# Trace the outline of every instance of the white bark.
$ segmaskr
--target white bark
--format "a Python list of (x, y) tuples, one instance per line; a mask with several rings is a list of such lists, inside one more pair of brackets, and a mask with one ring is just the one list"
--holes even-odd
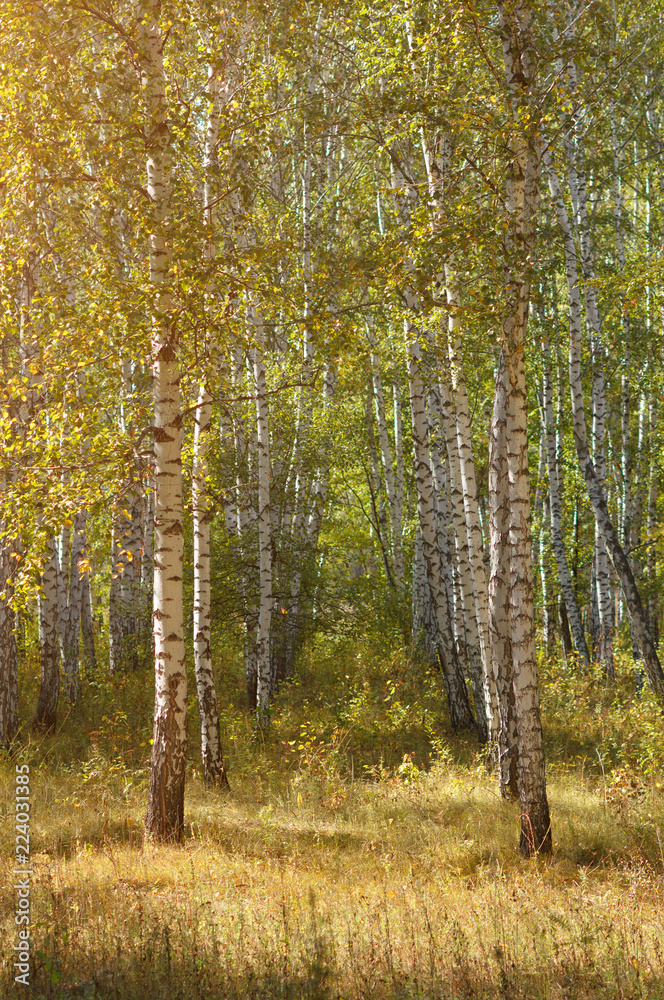
[(60, 683), (58, 637), (58, 584), (59, 570), (57, 547), (54, 539), (48, 539), (47, 559), (42, 578), (42, 584), (39, 599), (39, 625), (41, 660), (41, 681), (40, 692), (36, 711), (35, 724), (47, 731), (53, 731), (56, 725)]
[(508, 387), (504, 351), (500, 355), (495, 388), (493, 411), (489, 435), (489, 468), (488, 473), (490, 552), (489, 607), (489, 623), (491, 647), (491, 662), (497, 694), (498, 731), (497, 735), (499, 783), (501, 797), (516, 799), (519, 795), (518, 770), (518, 741), (514, 689), (514, 671), (512, 658), (511, 635), (509, 544), (509, 486), (507, 460)]
[(476, 713), (483, 712), (483, 722), (477, 724), (483, 726), (485, 739), (495, 739), (497, 735), (497, 704), (494, 684), (490, 685), (495, 704), (491, 708), (492, 728), (489, 732), (487, 705), (487, 690), (484, 684), (484, 669), (477, 620), (477, 616), (468, 546), (468, 532), (462, 487), (456, 423), (448, 383), (442, 378), (439, 389), (450, 477), (450, 497), (454, 527), (456, 564), (462, 605), (466, 647), (471, 677), (479, 675), (482, 679), (482, 693), (479, 708), (476, 695)]
[[(605, 424), (606, 403), (602, 345), (600, 336), (601, 322), (595, 289), (595, 273), (588, 214), (588, 198), (584, 154), (582, 112), (577, 108), (574, 117), (574, 141), (568, 142), (569, 164), (568, 174), (570, 191), (579, 239), (581, 269), (584, 282), (584, 296), (586, 320), (588, 324), (593, 368), (592, 413), (592, 435), (594, 468), (602, 493), (606, 491)], [(612, 625), (612, 608), (606, 540), (596, 523), (595, 530), (595, 554), (597, 597), (601, 636), (600, 647), (600, 658), (609, 679), (614, 680)], [(578, 84), (576, 65), (570, 60), (566, 68), (571, 87), (576, 91)]]
[[(482, 534), (479, 516), (477, 487), (472, 449), (472, 437), (469, 411), (461, 351), (460, 321), (461, 302), (451, 260), (445, 263), (445, 279), (449, 334), (448, 345), (454, 407), (451, 413), (455, 420), (459, 463), (459, 481), (462, 493), (467, 537), (461, 539), (461, 547), (467, 550), (471, 576), (475, 618), (480, 650), (483, 692), (476, 694), (476, 707), (481, 738), (495, 739), (497, 722), (497, 700), (491, 665), (488, 622), (488, 595), (482, 548)], [(450, 148), (447, 139), (439, 134), (430, 147), (423, 135), (422, 142), (430, 192), (437, 218), (443, 210), (444, 186), (449, 167)], [(478, 674), (472, 658), (469, 662), (474, 678)]]
[(437, 641), (437, 626), (431, 596), (423, 550), (421, 530), (418, 524), (413, 549), (412, 580), (412, 641), (414, 646), (422, 650), (430, 663), (435, 664), (438, 658)]
[(371, 350), (370, 357), (376, 419), (390, 518), (390, 546), (393, 578), (397, 589), (401, 589), (403, 585), (404, 568), (401, 535), (401, 507), (398, 496), (391, 448), (388, 433), (386, 412), (379, 356), (372, 315), (367, 314), (366, 318), (368, 338)]
[[(78, 699), (80, 688), (79, 665), (79, 634), (82, 600), (82, 584), (79, 564), (82, 559), (85, 545), (85, 515), (78, 513), (74, 522), (71, 544), (63, 547), (69, 556), (69, 565), (65, 574), (61, 569), (58, 590), (58, 601), (59, 605), (58, 626), (59, 640), (63, 669), (65, 695), (70, 704), (75, 704)], [(67, 589), (66, 583), (68, 579), (69, 585)]]
[(564, 599), (570, 628), (576, 649), (585, 664), (589, 664), (590, 658), (580, 614), (574, 591), (564, 546), (562, 530), (559, 470), (556, 448), (550, 351), (550, 340), (546, 336), (543, 342), (544, 366), (544, 397), (543, 402), (544, 430), (549, 487), (551, 530), (551, 537), (563, 599)]
[[(221, 745), (218, 704), (212, 663), (211, 640), (210, 524), (212, 516), (207, 489), (208, 459), (211, 431), (212, 399), (205, 385), (200, 385), (194, 420), (194, 440), (192, 476), (193, 564), (193, 636), (194, 658), (201, 737), (201, 751), (203, 778), (207, 783), (228, 786)], [(211, 263), (216, 255), (211, 236), (216, 219), (213, 185), (213, 172), (217, 164), (217, 145), (219, 133), (219, 83), (214, 65), (208, 68), (208, 88), (209, 106), (204, 155), (203, 220), (208, 234), (204, 247), (205, 260)], [(214, 280), (209, 279), (206, 295), (212, 296), (214, 292)]]
[(13, 556), (16, 552), (17, 544), (7, 539), (6, 534), (9, 525), (3, 520), (0, 524), (0, 609), (0, 745), (9, 748), (18, 730), (18, 663), (15, 630), (15, 613), (12, 605), (13, 583), (16, 567), (16, 560)]
[(525, 373), (525, 351), (530, 291), (528, 275), (529, 257), (533, 251), (540, 188), (541, 140), (537, 124), (538, 115), (537, 68), (532, 40), (531, 12), (521, 1), (511, 8), (499, 0), (497, 6), (500, 24), (504, 67), (514, 129), (507, 179), (506, 202), (509, 224), (505, 238), (505, 299), (502, 329), (507, 369), (507, 468), (509, 484), (509, 535), (511, 640), (519, 757), (519, 785), (521, 808), (521, 850), (525, 853), (550, 852), (552, 841), (546, 785), (535, 644), (531, 549), (531, 526), (527, 426), (527, 393)]
[(170, 284), (171, 249), (169, 244), (170, 206), (172, 190), (170, 136), (163, 54), (164, 41), (159, 24), (160, 0), (142, 0), (138, 9), (139, 55), (146, 101), (146, 123), (148, 136), (147, 191), (153, 207), (153, 227), (150, 239), (150, 279), (154, 288), (152, 353), (155, 492), (154, 596), (153, 601), (155, 664), (155, 706), (152, 753), (146, 824), (147, 835), (161, 839), (180, 839), (184, 824), (184, 794), (187, 727), (187, 688), (185, 662), (182, 582), (183, 554), (182, 495), (182, 422), (180, 399), (179, 343)]
[(193, 637), (194, 659), (201, 733), (201, 748), (203, 776), (207, 783), (227, 785), (220, 739), (219, 716), (210, 645), (210, 530), (211, 514), (206, 485), (208, 470), (207, 452), (209, 445), (212, 409), (210, 396), (205, 387), (201, 385), (194, 420), (194, 451), (192, 475), (193, 558), (194, 580), (193, 609)]
[(269, 706), (272, 689), (270, 646), (270, 633), (272, 613), (272, 525), (270, 513), (270, 474), (269, 422), (265, 372), (263, 356), (263, 335), (260, 317), (254, 310), (252, 314), (254, 322), (256, 345), (252, 350), (256, 400), (258, 497), (259, 601), (259, 609), (256, 646), (257, 652), (257, 681), (256, 708), (259, 725), (265, 729), (269, 728)]
[(446, 265), (446, 290), (449, 309), (449, 356), (455, 412), (460, 475), (467, 531), (468, 553), (472, 578), (476, 617), (483, 668), (487, 737), (491, 740), (495, 739), (497, 702), (491, 665), (488, 623), (488, 590), (483, 558), (482, 537), (478, 507), (478, 495), (473, 454), (469, 408), (461, 353), (460, 324), (460, 301), (452, 269)]
[(451, 722), (454, 728), (470, 728), (474, 724), (452, 634), (449, 608), (440, 563), (440, 555), (437, 538), (433, 483), (428, 444), (428, 426), (426, 417), (419, 345), (414, 336), (415, 332), (406, 320), (405, 329), (407, 340), (409, 387), (410, 391), (413, 443), (416, 473), (418, 516), (424, 557), (435, 616), (437, 632), (437, 649), (446, 689)]

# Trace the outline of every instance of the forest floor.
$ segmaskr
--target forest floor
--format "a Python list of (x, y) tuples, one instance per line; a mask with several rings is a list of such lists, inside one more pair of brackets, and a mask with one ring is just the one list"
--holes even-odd
[[(191, 761), (186, 797), (186, 837), (178, 847), (144, 843), (142, 832), (147, 789), (152, 685), (148, 667), (128, 677), (86, 682), (81, 703), (63, 717), (54, 737), (37, 737), (26, 724), (18, 757), (0, 762), (2, 887), (0, 897), (3, 949), (1, 997), (100, 998), (284, 998), (320, 1000), (374, 998), (664, 998), (664, 725), (647, 691), (635, 692), (633, 663), (623, 656), (615, 688), (551, 662), (542, 668), (542, 695), (554, 847), (551, 858), (526, 860), (518, 852), (519, 806), (501, 801), (484, 752), (470, 737), (454, 736), (446, 727), (437, 674), (398, 650), (371, 651), (355, 641), (341, 640), (313, 646), (303, 658), (297, 680), (281, 687), (267, 739), (256, 736), (242, 704), (240, 664), (229, 652), (218, 664), (223, 729), (231, 789), (226, 792), (205, 788), (197, 766), (196, 705), (190, 707)], [(29, 763), (31, 784), (31, 987), (14, 984), (14, 764)], [(37, 689), (36, 667), (22, 683), (22, 703), (33, 709)]]

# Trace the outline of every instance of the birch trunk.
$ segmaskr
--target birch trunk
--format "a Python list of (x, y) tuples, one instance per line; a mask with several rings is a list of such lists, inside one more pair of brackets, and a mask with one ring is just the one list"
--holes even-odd
[(311, 504), (306, 526), (309, 551), (315, 553), (317, 546), (327, 499), (333, 442), (330, 432), (330, 423), (332, 407), (337, 383), (337, 369), (333, 360), (328, 360), (325, 364), (323, 382), (323, 411), (322, 416), (324, 427), (321, 444), (318, 449), (316, 477), (313, 482)]
[[(240, 586), (244, 627), (244, 654), (245, 676), (249, 712), (256, 712), (258, 675), (256, 638), (257, 632), (258, 611), (254, 602), (254, 580), (249, 578), (247, 566), (251, 558), (252, 528), (256, 518), (247, 489), (250, 478), (249, 449), (242, 412), (236, 412), (233, 419), (234, 442), (236, 462), (236, 502), (238, 550), (240, 562)], [(244, 363), (241, 351), (235, 347), (232, 353), (232, 382), (235, 390), (239, 395), (242, 390), (244, 375)]]
[[(448, 347), (454, 405), (451, 413), (455, 421), (459, 462), (459, 479), (463, 500), (468, 558), (471, 573), (474, 610), (481, 657), (483, 694), (476, 703), (480, 733), (490, 740), (495, 739), (497, 702), (491, 666), (488, 623), (488, 600), (487, 583), (482, 550), (482, 534), (480, 522), (469, 410), (461, 352), (460, 323), (461, 301), (451, 261), (445, 263), (445, 282), (448, 307)], [(438, 217), (442, 211), (446, 178), (449, 172), (450, 142), (440, 133), (430, 147), (422, 132), (422, 143), (430, 193)]]
[(403, 586), (404, 566), (401, 539), (401, 508), (398, 497), (391, 449), (388, 432), (386, 412), (379, 358), (372, 317), (367, 314), (367, 332), (371, 351), (370, 356), (374, 401), (378, 434), (385, 480), (385, 488), (388, 501), (390, 521), (391, 560), (393, 576), (396, 588), (400, 590)]
[(154, 478), (151, 470), (147, 478), (146, 487), (142, 502), (142, 549), (140, 575), (141, 573), (141, 585), (142, 607), (141, 616), (144, 630), (146, 621), (151, 635), (153, 627), (152, 622), (154, 576), (154, 521), (155, 501)]
[(120, 592), (121, 585), (120, 578), (120, 550), (115, 529), (114, 528), (111, 541), (111, 579), (109, 593), (109, 673), (112, 675), (122, 670), (122, 626)]
[(658, 481), (658, 464), (655, 457), (655, 449), (652, 444), (656, 430), (658, 404), (656, 398), (651, 398), (648, 409), (649, 436), (651, 453), (650, 457), (647, 500), (646, 533), (647, 554), (646, 558), (647, 578), (650, 589), (650, 593), (647, 605), (648, 624), (653, 641), (657, 643), (659, 636), (659, 602), (656, 581), (656, 559), (657, 555), (656, 544)]
[(500, 24), (505, 75), (513, 119), (512, 158), (508, 166), (506, 201), (509, 223), (505, 245), (505, 298), (502, 328), (507, 368), (507, 465), (509, 485), (509, 537), (511, 638), (519, 759), (519, 787), (521, 807), (521, 851), (526, 854), (551, 852), (551, 828), (547, 798), (535, 645), (531, 547), (531, 526), (527, 426), (527, 391), (525, 373), (525, 348), (530, 294), (529, 255), (533, 253), (539, 194), (541, 157), (538, 125), (537, 62), (532, 40), (531, 11), (520, 2), (512, 9), (499, 0), (497, 7)]
[(185, 662), (182, 578), (183, 556), (182, 496), (182, 437), (177, 323), (170, 283), (170, 249), (168, 238), (171, 191), (171, 146), (163, 56), (163, 38), (159, 24), (160, 0), (143, 0), (138, 7), (139, 54), (147, 107), (148, 156), (147, 161), (147, 192), (153, 206), (153, 229), (150, 239), (150, 279), (154, 288), (152, 357), (155, 490), (154, 598), (155, 700), (154, 726), (146, 822), (146, 835), (163, 840), (180, 839), (184, 824), (184, 797), (187, 727), (187, 688)]
[(259, 596), (259, 608), (257, 634), (257, 681), (256, 708), (258, 723), (265, 730), (269, 729), (269, 708), (273, 685), (271, 674), (270, 637), (273, 598), (272, 593), (272, 526), (270, 512), (270, 469), (269, 424), (265, 369), (263, 357), (263, 333), (260, 318), (254, 311), (253, 316), (257, 344), (253, 349), (253, 368), (256, 396), (258, 501)]
[(489, 434), (489, 500), (490, 574), (488, 590), (489, 627), (491, 647), (491, 664), (497, 695), (498, 730), (497, 734), (499, 782), (501, 797), (516, 800), (519, 796), (518, 771), (518, 748), (511, 639), (509, 543), (509, 489), (507, 455), (507, 404), (508, 392), (504, 351), (501, 351), (495, 389), (493, 411)]
[(395, 454), (395, 499), (401, 522), (403, 519), (404, 489), (404, 461), (401, 392), (400, 386), (395, 383), (392, 387), (394, 428)]
[(59, 570), (57, 548), (54, 539), (49, 539), (47, 551), (48, 557), (42, 577), (42, 584), (39, 600), (39, 626), (41, 661), (41, 684), (35, 719), (35, 725), (49, 732), (54, 731), (56, 725), (60, 683), (58, 637), (58, 582)]
[[(454, 559), (452, 527), (448, 488), (448, 473), (443, 453), (444, 439), (440, 400), (436, 387), (430, 389), (426, 395), (426, 406), (428, 429), (429, 455), (433, 482), (436, 517), (436, 531), (440, 556), (441, 569), (450, 615), (451, 627), (458, 654), (459, 646), (459, 635), (454, 628), (455, 620)], [(481, 673), (470, 679), (474, 688), (478, 676), (481, 684)], [(483, 705), (480, 700), (479, 708), (480, 718), (484, 719)], [(463, 630), (461, 634), (461, 646), (465, 644)], [(478, 721), (478, 725), (483, 730), (482, 726)]]
[[(85, 542), (85, 515), (79, 514), (75, 517), (72, 543), (62, 549), (70, 554), (70, 563), (67, 574), (61, 573), (59, 591), (59, 639), (63, 670), (65, 695), (70, 704), (75, 704), (78, 698), (80, 688), (79, 665), (79, 636), (82, 596), (82, 587), (79, 563), (82, 559)], [(67, 577), (69, 582), (68, 593), (65, 584)]]
[[(602, 494), (606, 492), (605, 423), (606, 402), (602, 344), (600, 336), (601, 322), (594, 284), (594, 264), (590, 234), (587, 186), (583, 147), (583, 124), (578, 106), (574, 116), (574, 137), (568, 142), (569, 162), (568, 176), (575, 220), (578, 232), (586, 318), (589, 332), (593, 371), (592, 410), (592, 435), (594, 468)], [(614, 680), (611, 597), (608, 562), (607, 543), (597, 523), (595, 529), (595, 554), (597, 601), (601, 635), (600, 658), (609, 679)], [(573, 89), (577, 89), (577, 71), (574, 61), (567, 63), (568, 76)]]
[(437, 632), (437, 650), (446, 690), (451, 723), (454, 729), (474, 728), (474, 724), (452, 634), (449, 609), (441, 570), (436, 528), (433, 482), (428, 447), (428, 428), (424, 400), (424, 390), (420, 368), (420, 347), (416, 340), (411, 339), (414, 331), (407, 322), (405, 326), (408, 343), (408, 366), (411, 406), (413, 443), (416, 472), (418, 518), (422, 539), (423, 552), (435, 615)]
[(461, 343), (459, 332), (460, 299), (451, 267), (447, 266), (445, 270), (449, 313), (449, 337), (448, 344), (458, 448), (460, 476), (467, 533), (469, 562), (471, 571), (475, 609), (484, 677), (484, 697), (487, 737), (492, 741), (495, 737), (495, 721), (496, 699), (491, 666), (488, 624), (488, 595), (483, 556), (482, 535), (479, 517), (477, 487), (473, 454), (469, 408), (461, 352)]
[[(215, 686), (211, 650), (211, 629), (210, 530), (212, 514), (207, 493), (208, 457), (211, 430), (212, 400), (206, 386), (200, 385), (194, 419), (194, 441), (192, 475), (193, 567), (193, 648), (201, 737), (202, 777), (206, 783), (228, 787), (221, 744), (217, 695)], [(212, 173), (217, 164), (217, 146), (219, 130), (219, 86), (215, 67), (208, 68), (209, 108), (204, 157), (203, 223), (208, 231), (212, 232), (215, 222), (212, 191)], [(207, 238), (205, 245), (205, 260), (211, 263), (215, 255), (213, 241)], [(207, 291), (210, 296), (214, 293), (214, 281), (210, 280)]]
[(16, 566), (16, 560), (12, 558), (13, 544), (5, 539), (5, 532), (9, 526), (4, 520), (0, 526), (2, 530), (0, 537), (0, 580), (3, 588), (0, 592), (0, 745), (8, 749), (18, 732), (18, 662), (15, 629), (15, 613), (12, 606), (13, 582)]
[(448, 384), (443, 379), (438, 388), (440, 409), (449, 469), (449, 491), (454, 529), (454, 546), (462, 614), (463, 635), (475, 701), (475, 709), (481, 742), (496, 738), (495, 727), (489, 727), (489, 718), (493, 717), (491, 710), (487, 711), (487, 699), (495, 685), (486, 685), (477, 620), (477, 616), (468, 549), (468, 531), (463, 500), (458, 445), (450, 394)]
[(97, 665), (94, 634), (92, 612), (90, 578), (89, 572), (85, 572), (81, 579), (81, 628), (86, 660), (86, 673), (89, 679), (97, 672)]
[(418, 524), (416, 531), (413, 553), (412, 582), (412, 642), (415, 647), (421, 649), (430, 663), (435, 664), (438, 658), (437, 645), (437, 628), (424, 556), (421, 530)]
[(608, 549), (622, 588), (628, 610), (632, 631), (642, 655), (651, 687), (660, 700), (664, 700), (664, 677), (655, 646), (652, 640), (637, 585), (629, 562), (610, 517), (601, 483), (591, 457), (588, 445), (581, 370), (581, 320), (576, 255), (572, 234), (558, 179), (551, 156), (547, 154), (545, 159), (553, 201), (563, 237), (569, 298), (570, 345), (569, 350), (569, 375), (572, 406), (574, 438), (577, 454), (596, 521)]
[(550, 348), (549, 338), (545, 336), (543, 343), (544, 365), (544, 386), (543, 399), (544, 433), (546, 441), (546, 455), (549, 485), (551, 529), (551, 540), (555, 558), (561, 590), (567, 613), (567, 619), (576, 650), (586, 665), (591, 662), (582, 623), (581, 616), (574, 591), (564, 546), (562, 530), (560, 494), (559, 469), (556, 450)]
[(206, 490), (206, 480), (208, 472), (207, 450), (209, 445), (212, 406), (210, 394), (201, 385), (198, 397), (194, 421), (194, 451), (192, 475), (193, 558), (194, 580), (193, 609), (193, 646), (201, 735), (202, 768), (204, 781), (214, 785), (227, 786), (228, 782), (225, 770), (220, 737), (219, 716), (210, 645), (210, 532), (211, 512)]

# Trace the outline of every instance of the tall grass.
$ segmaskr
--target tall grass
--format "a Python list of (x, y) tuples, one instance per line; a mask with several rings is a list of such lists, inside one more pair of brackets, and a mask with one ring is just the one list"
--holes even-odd
[[(195, 705), (190, 720), (192, 743), (184, 843), (160, 847), (143, 841), (152, 694), (149, 673), (88, 685), (82, 703), (65, 718), (54, 737), (37, 739), (26, 726), (19, 759), (30, 763), (32, 776), (33, 962), (30, 991), (13, 983), (14, 897), (11, 878), (13, 761), (2, 761), (2, 935), (7, 945), (0, 977), (0, 996), (70, 998), (338, 998), (577, 997), (664, 998), (664, 818), (662, 718), (647, 693), (637, 699), (627, 662), (619, 662), (619, 684), (610, 691), (592, 674), (580, 678), (551, 663), (542, 673), (554, 846), (551, 860), (525, 860), (518, 854), (519, 807), (501, 802), (483, 754), (472, 740), (453, 736), (446, 727), (437, 675), (399, 651), (371, 650), (348, 641), (313, 645), (304, 656), (298, 680), (279, 692), (269, 738), (255, 735), (237, 692), (242, 690), (239, 663), (230, 652), (217, 664), (231, 792), (212, 791), (201, 783), (197, 761)], [(24, 683), (28, 703), (36, 681), (29, 673)]]

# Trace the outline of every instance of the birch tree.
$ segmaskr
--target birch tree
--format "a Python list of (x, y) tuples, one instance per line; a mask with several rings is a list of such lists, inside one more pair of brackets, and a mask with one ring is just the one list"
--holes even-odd
[(532, 13), (522, 2), (511, 8), (498, 1), (497, 10), (499, 19), (508, 99), (512, 119), (511, 158), (507, 165), (506, 207), (509, 225), (505, 243), (505, 294), (502, 330), (508, 381), (506, 429), (508, 474), (511, 644), (519, 758), (519, 788), (521, 807), (521, 851), (527, 854), (551, 851), (551, 827), (547, 797), (536, 658), (535, 651), (527, 426), (527, 394), (524, 358), (530, 294), (529, 257), (533, 249), (540, 188), (541, 155), (540, 137), (537, 131), (537, 65), (532, 33)]
[(171, 287), (169, 230), (172, 190), (171, 142), (164, 65), (164, 39), (159, 21), (160, 0), (144, 0), (138, 7), (138, 48), (143, 84), (148, 134), (147, 191), (153, 205), (153, 230), (150, 237), (150, 278), (154, 289), (152, 363), (154, 394), (154, 464), (155, 470), (154, 565), (155, 712), (146, 826), (148, 835), (161, 839), (180, 839), (184, 820), (187, 686), (185, 664), (182, 583), (183, 539), (182, 516), (182, 435), (179, 378), (179, 337)]

